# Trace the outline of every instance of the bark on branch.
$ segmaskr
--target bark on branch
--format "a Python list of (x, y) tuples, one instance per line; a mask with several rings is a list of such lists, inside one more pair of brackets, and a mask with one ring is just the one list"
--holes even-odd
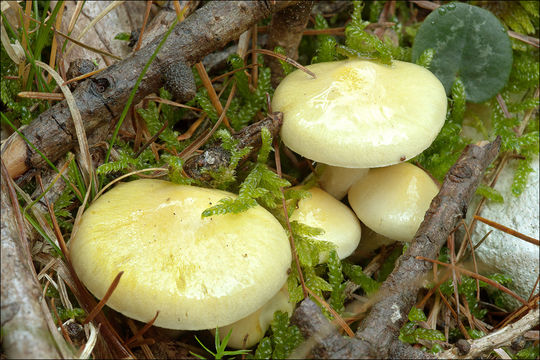
[[(468, 205), (473, 196), (485, 170), (497, 155), (501, 141), (498, 137), (493, 143), (484, 142), (478, 145), (469, 145), (446, 175), (441, 189), (432, 202), (421, 225), (408, 249), (400, 258), (394, 270), (382, 285), (379, 291), (379, 300), (373, 307), (358, 329), (355, 339), (337, 337), (332, 334), (320, 340), (319, 345), (313, 349), (313, 355), (323, 358), (359, 358), (374, 357), (378, 358), (397, 357), (429, 357), (429, 354), (421, 354), (412, 348), (404, 346), (398, 339), (399, 331), (407, 320), (408, 313), (415, 302), (418, 293), (432, 266), (431, 262), (416, 260), (417, 255), (434, 259), (451, 232), (466, 214)], [(313, 330), (309, 323), (299, 322), (300, 330), (309, 336)], [(304, 316), (307, 306), (301, 305), (293, 318), (298, 319)]]
[[(280, 46), (285, 50), (286, 56), (294, 60), (298, 60), (298, 48), (309, 18), (314, 1), (303, 1), (284, 9), (276, 13), (271, 22), (269, 28), (269, 37), (267, 46), (269, 50), (273, 51), (276, 46)], [(272, 57), (267, 60), (268, 64), (271, 69), (272, 75), (272, 85), (276, 87), (284, 76), (281, 64), (277, 59)]]
[(1, 185), (1, 260), (2, 264), (1, 277), (1, 306), (2, 348), (8, 358), (28, 359), (33, 358), (61, 358), (47, 324), (40, 301), (42, 297), (41, 288), (30, 266), (32, 266), (28, 249), (22, 241), (20, 232), (17, 225), (15, 213), (11, 202), (7, 183), (8, 179), (2, 170)]
[[(172, 85), (173, 94), (179, 102), (191, 99), (196, 94), (190, 67), (199, 62), (208, 54), (223, 47), (261, 19), (294, 3), (294, 1), (224, 1), (222, 2), (211, 2), (198, 10), (175, 28), (147, 72), (134, 98), (134, 104), (165, 85)], [(87, 133), (119, 116), (140, 73), (162, 38), (156, 38), (144, 48), (128, 58), (110, 67), (79, 85), (73, 94), (83, 119)], [(35, 145), (53, 162), (75, 146), (77, 140), (71, 115), (66, 102), (62, 101), (41, 114), (27, 127), (20, 132)], [(2, 156), (11, 177), (18, 177), (29, 169), (45, 166), (45, 161), (18, 136), (14, 133), (2, 149)]]
[(438, 354), (438, 358), (443, 359), (457, 359), (478, 358), (481, 354), (507, 344), (517, 337), (524, 334), (532, 328), (538, 326), (540, 313), (538, 307), (537, 309), (532, 310), (521, 319), (497, 331), (476, 340), (470, 341), (470, 349), (468, 353), (461, 355), (459, 349), (455, 347)]

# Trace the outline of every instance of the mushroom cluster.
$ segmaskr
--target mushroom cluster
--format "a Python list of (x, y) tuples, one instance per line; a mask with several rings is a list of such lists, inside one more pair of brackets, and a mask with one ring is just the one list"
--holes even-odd
[[(232, 329), (229, 346), (239, 348), (251, 347), (263, 337), (276, 310), (291, 313), (293, 309), (285, 284), (292, 258), (287, 235), (278, 221), (262, 207), (256, 206), (242, 213), (200, 217), (203, 211), (225, 197), (235, 198), (234, 193), (175, 184), (159, 180), (137, 180), (118, 185), (95, 201), (83, 215), (80, 225), (70, 242), (71, 259), (79, 278), (96, 297), (102, 298), (115, 277), (123, 271), (123, 277), (107, 303), (110, 307), (127, 316), (145, 322), (160, 313), (154, 324), (159, 327), (188, 330), (214, 329), (219, 326), (222, 339)], [(291, 219), (324, 230), (317, 239), (333, 243), (339, 257), (343, 259), (355, 251), (361, 238), (361, 221), (375, 232), (399, 241), (411, 240), (431, 200), (438, 191), (436, 184), (419, 168), (403, 162), (417, 155), (430, 145), (443, 125), (446, 112), (446, 96), (442, 84), (428, 70), (413, 64), (395, 61), (389, 66), (362, 60), (347, 60), (307, 66), (317, 77), (313, 78), (300, 71), (292, 72), (276, 89), (272, 106), (285, 115), (281, 135), (285, 144), (293, 150), (328, 167), (319, 180), (323, 189), (315, 187), (309, 190), (311, 197), (299, 201)], [(353, 211), (340, 201), (348, 193)], [(319, 263), (326, 262), (328, 254), (320, 254)]]
[[(302, 199), (298, 202), (297, 207), (290, 218), (290, 221), (296, 221), (322, 230), (321, 234), (315, 237), (315, 240), (330, 242), (334, 245), (339, 258), (343, 259), (352, 254), (359, 244), (361, 236), (361, 228), (359, 220), (351, 209), (320, 188), (314, 187), (308, 190), (310, 197)], [(289, 295), (286, 286), (261, 308), (252, 314), (232, 324), (219, 329), (219, 334), (222, 339), (231, 331), (228, 346), (235, 348), (249, 348), (260, 341), (268, 328), (273, 317), (274, 312), (278, 311), (287, 312), (291, 316), (294, 306), (289, 301)], [(328, 253), (320, 253), (319, 264), (325, 263), (328, 259)]]
[[(119, 184), (95, 201), (83, 215), (80, 224), (69, 245), (72, 263), (80, 279), (95, 296), (101, 299), (117, 274), (123, 272), (121, 280), (106, 305), (129, 317), (146, 323), (159, 311), (155, 326), (172, 329), (189, 330), (214, 329), (219, 326), (222, 339), (232, 329), (228, 345), (237, 348), (250, 347), (259, 342), (268, 328), (276, 310), (292, 313), (293, 308), (285, 284), (291, 261), (291, 251), (286, 233), (278, 221), (264, 208), (257, 206), (239, 214), (228, 214), (202, 218), (200, 213), (223, 198), (237, 196), (224, 191), (174, 184), (166, 181), (145, 179)], [(360, 240), (360, 223), (351, 210), (322, 190), (314, 188), (310, 190), (311, 198), (300, 200), (293, 219), (324, 230), (319, 239), (334, 243), (340, 258), (351, 254)]]
[[(405, 162), (429, 147), (443, 126), (446, 117), (447, 99), (443, 85), (429, 70), (411, 63), (394, 61), (389, 65), (358, 59), (315, 64), (306, 67), (315, 74), (315, 78), (300, 70), (290, 73), (276, 89), (272, 104), (274, 110), (283, 112), (284, 116), (281, 136), (285, 145), (301, 155), (324, 165), (319, 180), (320, 186), (340, 201), (348, 192), (349, 203), (362, 223), (375, 232), (391, 240), (410, 241), (416, 232), (431, 201), (438, 191), (438, 185), (420, 168)], [(361, 248), (374, 246), (367, 239), (363, 239)]]

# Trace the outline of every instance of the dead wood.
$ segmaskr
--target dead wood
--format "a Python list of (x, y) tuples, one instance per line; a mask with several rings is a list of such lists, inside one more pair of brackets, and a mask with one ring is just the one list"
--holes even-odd
[[(187, 101), (195, 95), (195, 88), (190, 67), (199, 62), (208, 54), (225, 46), (229, 41), (233, 40), (259, 20), (294, 3), (294, 1), (228, 1), (224, 2), (211, 2), (198, 10), (175, 28), (146, 73), (134, 97), (135, 104), (151, 93), (157, 92), (159, 88), (169, 83), (175, 83), (174, 94), (177, 101)], [(117, 118), (121, 113), (137, 80), (145, 65), (159, 44), (160, 38), (156, 38), (151, 43), (123, 61), (112, 65), (105, 70), (80, 84), (73, 94), (84, 122), (85, 132), (90, 133), (96, 128)], [(74, 125), (66, 101), (62, 101), (41, 114), (27, 127), (21, 130), (22, 134), (50, 160), (55, 161), (77, 144)], [(45, 162), (40, 155), (27, 145), (19, 135), (13, 134), (8, 140), (2, 150), (2, 156), (11, 177), (18, 177), (31, 168), (45, 166)]]
[(23, 237), (19, 230), (7, 183), (8, 179), (2, 170), (1, 185), (1, 258), (2, 262), (1, 273), (1, 308), (2, 346), (7, 357), (24, 359), (37, 358), (61, 358), (47, 324), (40, 301), (42, 297), (42, 291), (33, 271), (28, 245), (23, 243)]
[(438, 357), (442, 359), (454, 359), (477, 358), (483, 353), (508, 344), (514, 339), (524, 334), (532, 328), (539, 324), (539, 317), (540, 313), (538, 307), (537, 309), (532, 310), (521, 319), (497, 331), (476, 340), (470, 341), (468, 351), (464, 354), (457, 346), (438, 354)]
[[(143, 35), (141, 47), (145, 47), (145, 46), (164, 34), (177, 16), (172, 1), (167, 1), (165, 5), (163, 5), (159, 12), (155, 15), (149, 23)], [(191, 1), (179, 1), (180, 8), (183, 9), (185, 18), (192, 14), (199, 5), (200, 1), (189, 0)]]
[[(298, 48), (309, 18), (314, 1), (302, 1), (277, 12), (272, 18), (269, 28), (269, 34), (267, 48), (273, 51), (276, 46), (282, 47), (285, 51), (285, 55), (294, 60), (298, 60)], [(282, 67), (278, 59), (272, 57), (267, 60), (272, 73), (272, 84), (275, 88), (284, 76)]]
[[(318, 340), (319, 344), (311, 351), (314, 356), (322, 358), (360, 358), (373, 357), (380, 358), (397, 357), (406, 358), (431, 357), (430, 354), (421, 354), (416, 350), (401, 343), (398, 339), (400, 328), (407, 322), (408, 313), (415, 302), (418, 293), (427, 277), (432, 265), (429, 261), (416, 260), (417, 255), (434, 259), (449, 235), (466, 214), (467, 209), (485, 170), (497, 155), (502, 140), (498, 137), (493, 143), (483, 142), (478, 145), (468, 145), (458, 160), (447, 173), (439, 193), (433, 200), (422, 223), (408, 249), (399, 259), (394, 270), (380, 287), (379, 298), (361, 324), (354, 339), (339, 337), (334, 332)], [(311, 315), (308, 321), (297, 322), (301, 331), (308, 336), (313, 335), (313, 330), (320, 326), (312, 327), (311, 321), (319, 321)], [(295, 312), (294, 319), (299, 319), (310, 313), (302, 314), (309, 305), (302, 305)]]
[[(143, 2), (125, 2), (111, 11), (87, 31), (80, 40), (89, 46), (104, 50), (110, 53), (123, 58), (129, 55), (131, 51), (126, 42), (114, 39), (116, 34), (125, 32), (129, 33), (131, 29), (138, 28), (142, 25), (145, 5)], [(89, 2), (84, 5), (75, 23), (70, 22), (76, 13), (77, 1), (66, 1), (62, 22), (59, 30), (65, 34), (71, 33), (73, 37), (77, 38), (91, 21), (108, 6), (111, 2), (99, 1)], [(61, 75), (65, 72), (72, 61), (83, 59), (94, 60), (101, 69), (115, 61), (110, 58), (79, 46), (74, 46), (68, 51), (72, 44), (67, 44), (66, 51), (62, 53), (58, 52), (58, 63)], [(60, 36), (56, 35), (60, 50), (67, 39)], [(56, 4), (54, 0), (50, 5), (51, 12)]]
[[(183, 168), (186, 173), (192, 178), (207, 182), (211, 181), (212, 177), (206, 171), (216, 171), (221, 167), (228, 167), (230, 163), (231, 154), (218, 144), (207, 149), (202, 153), (192, 157), (187, 160)], [(233, 139), (238, 140), (238, 149), (249, 147), (251, 148), (250, 153), (245, 156), (243, 160), (245, 160), (258, 151), (262, 144), (261, 134), (262, 128), (267, 128), (274, 139), (278, 135), (283, 121), (283, 114), (280, 112), (275, 112), (262, 120), (245, 127), (233, 135)]]

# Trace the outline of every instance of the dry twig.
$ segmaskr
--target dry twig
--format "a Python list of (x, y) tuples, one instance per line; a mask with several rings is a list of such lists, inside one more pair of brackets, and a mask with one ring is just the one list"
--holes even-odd
[(454, 347), (439, 354), (437, 357), (441, 359), (455, 359), (476, 358), (480, 356), (481, 354), (509, 343), (513, 339), (524, 334), (532, 328), (538, 325), (539, 317), (540, 313), (538, 307), (536, 309), (532, 310), (520, 320), (501, 329), (476, 340), (470, 341), (470, 351), (466, 354), (460, 354), (458, 348)]
[(43, 357), (48, 358), (61, 358), (61, 354), (57, 350), (55, 342), (51, 336), (40, 301), (41, 297), (41, 287), (38, 282), (30, 258), (30, 254), (27, 244), (23, 243), (27, 241), (22, 232), (22, 216), (17, 220), (15, 207), (19, 207), (14, 190), (10, 191), (8, 184), (9, 178), (2, 161), (1, 192), (1, 256), (2, 260), (1, 303), (2, 346), (8, 358), (19, 358), (23, 359)]

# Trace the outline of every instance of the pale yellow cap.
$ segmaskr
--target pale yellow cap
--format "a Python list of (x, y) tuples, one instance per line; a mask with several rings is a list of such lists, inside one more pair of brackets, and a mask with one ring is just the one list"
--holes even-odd
[(444, 124), (447, 106), (447, 99), (443, 85), (429, 70), (412, 63), (393, 61), (391, 66), (370, 61), (353, 59), (349, 60), (314, 64), (306, 67), (318, 76), (314, 78), (299, 69), (287, 76), (276, 89), (272, 103), (273, 110), (283, 112), (284, 117), (281, 135), (284, 143), (292, 150), (312, 160), (335, 166), (357, 168), (370, 168), (395, 164), (418, 155), (431, 144)]
[[(352, 210), (329, 194), (319, 188), (314, 187), (308, 190), (311, 194), (310, 198), (301, 199), (298, 203), (298, 207), (293, 213), (290, 220), (295, 221), (324, 230), (324, 233), (316, 236), (315, 239), (333, 243), (336, 247), (336, 252), (341, 260), (351, 254), (359, 244), (361, 236), (361, 230), (360, 223)], [(326, 261), (328, 254), (321, 254), (320, 264)]]
[(317, 170), (323, 168), (318, 182), (321, 188), (338, 200), (340, 200), (344, 198), (351, 186), (368, 173), (369, 168), (348, 168), (333, 166), (321, 163), (317, 165)]
[(138, 180), (118, 185), (95, 201), (84, 213), (78, 231), (70, 242), (71, 257), (76, 273), (88, 289), (100, 300), (119, 271), (125, 272), (107, 305), (126, 316), (145, 322), (151, 320), (159, 309), (160, 314), (155, 322), (156, 326), (174, 329), (196, 330), (213, 328), (230, 324), (256, 311), (280, 290), (285, 282), (291, 262), (291, 252), (287, 235), (278, 221), (262, 207), (258, 206), (238, 214), (219, 215), (207, 218), (200, 217), (203, 211), (223, 198), (236, 196), (228, 192), (182, 185), (158, 180)]
[(423, 220), (432, 200), (439, 191), (438, 185), (421, 169), (409, 163), (403, 163), (387, 167), (372, 169), (349, 190), (348, 197), (351, 206), (360, 220), (367, 226), (377, 233), (394, 240), (401, 241), (411, 241)]

